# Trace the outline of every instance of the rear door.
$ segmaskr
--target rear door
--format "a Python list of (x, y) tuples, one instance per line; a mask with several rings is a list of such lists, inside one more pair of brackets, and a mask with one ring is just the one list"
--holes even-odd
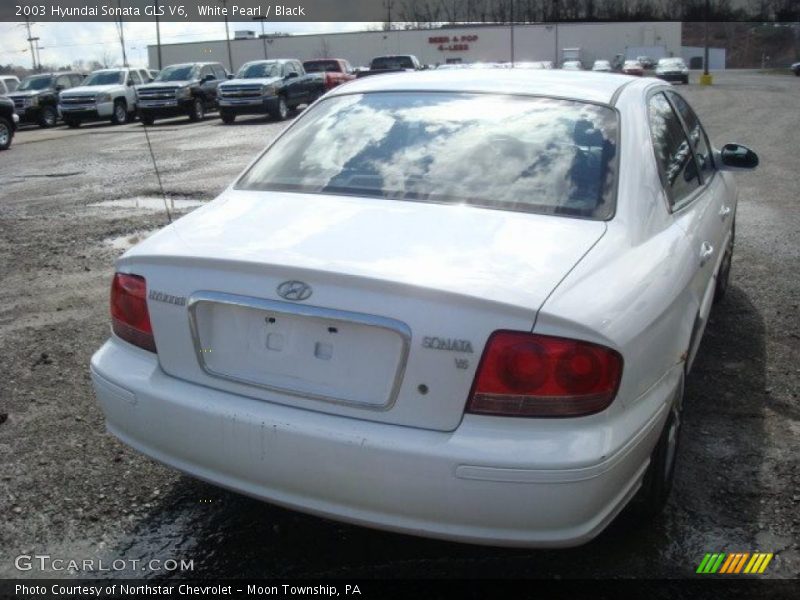
[(684, 99), (672, 91), (660, 91), (650, 96), (648, 104), (651, 132), (661, 178), (674, 219), (684, 230), (690, 239), (695, 271), (692, 281), (692, 293), (697, 311), (697, 316), (688, 365), (692, 362), (709, 314), (715, 286), (717, 269), (722, 257), (733, 210), (727, 203), (727, 189), (722, 179), (716, 172), (706, 134), (696, 116)]

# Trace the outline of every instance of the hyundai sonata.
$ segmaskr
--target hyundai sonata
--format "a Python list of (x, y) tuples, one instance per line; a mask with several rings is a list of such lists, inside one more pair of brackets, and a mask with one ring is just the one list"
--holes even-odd
[(477, 543), (528, 546), (576, 545), (596, 536), (635, 495), (638, 509), (652, 514), (664, 504), (672, 483), (685, 382), (714, 300), (724, 296), (730, 272), (737, 194), (730, 170), (755, 167), (758, 157), (744, 146), (730, 144), (716, 151), (687, 101), (662, 80), (540, 70), (450, 70), (366, 78), (334, 89), (293, 122), (217, 199), (151, 236), (119, 258), (111, 290), (111, 337), (92, 358), (91, 377), (110, 432), (144, 454), (198, 478), (272, 503), (339, 520), (408, 533)]

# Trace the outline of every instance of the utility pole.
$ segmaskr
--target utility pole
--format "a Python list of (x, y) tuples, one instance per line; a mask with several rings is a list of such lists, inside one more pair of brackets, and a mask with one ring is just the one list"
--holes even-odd
[[(159, 71), (162, 70), (162, 54), (160, 34), (160, 24), (159, 15), (160, 9), (158, 0), (154, 0), (155, 14), (156, 25), (157, 41), (157, 47), (158, 69)], [(148, 68), (149, 66), (149, 55), (148, 57)]]
[[(118, 29), (122, 52), (123, 64), (124, 68), (129, 66), (127, 59), (124, 37), (124, 28), (122, 16), (121, 16), (119, 16)], [(118, 7), (120, 10), (120, 15), (121, 15), (122, 11), (121, 0), (117, 0)]]
[(232, 73), (234, 71), (232, 57), (231, 46), (230, 42), (228, 21), (227, 8), (227, 4), (228, 0), (217, 0), (225, 7), (224, 15), (225, 29), (226, 33), (227, 51), (228, 55), (229, 69)]
[(705, 0), (705, 11), (704, 34), (704, 58), (703, 62), (704, 70), (700, 80), (701, 85), (711, 85), (713, 82), (712, 76), (710, 75), (708, 66), (709, 60), (709, 24), (708, 20), (710, 15), (710, 0)]
[(27, 41), (29, 41), (31, 54), (32, 58), (32, 67), (34, 71), (38, 70), (35, 50), (33, 41), (38, 41), (39, 38), (32, 37), (31, 32), (31, 23), (29, 17), (25, 17), (25, 22), (28, 34)]
[(265, 32), (265, 26), (266, 16), (261, 16), (259, 17), (254, 17), (251, 19), (255, 20), (260, 21), (261, 25), (261, 36), (263, 48), (264, 59), (266, 60), (268, 59), (267, 46), (267, 42)]
[(393, 0), (385, 0), (384, 4), (387, 10), (387, 19), (384, 28), (385, 31), (391, 31), (392, 16)]
[(558, 69), (560, 67), (559, 52), (558, 30), (559, 24), (559, 9), (558, 0), (553, 0), (554, 33), (554, 68)]
[(514, 0), (511, 0), (510, 5), (510, 53), (511, 67), (514, 68), (515, 58), (515, 49), (514, 26)]

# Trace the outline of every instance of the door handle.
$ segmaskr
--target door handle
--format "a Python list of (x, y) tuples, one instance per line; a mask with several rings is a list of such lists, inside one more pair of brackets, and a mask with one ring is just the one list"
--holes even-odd
[(731, 212), (731, 208), (728, 206), (723, 206), (720, 211), (719, 214), (722, 219), (725, 220), (727, 219)]
[(704, 242), (701, 244), (700, 257), (700, 266), (704, 266), (707, 261), (713, 256), (714, 250), (713, 246), (708, 242)]

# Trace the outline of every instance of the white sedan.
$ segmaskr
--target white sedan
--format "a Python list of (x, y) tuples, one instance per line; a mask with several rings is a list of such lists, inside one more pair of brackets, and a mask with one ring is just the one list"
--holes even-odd
[(188, 474), (266, 501), (342, 521), (431, 537), (498, 545), (566, 547), (595, 537), (638, 492), (637, 507), (652, 514), (664, 504), (672, 482), (684, 384), (714, 301), (725, 294), (733, 252), (737, 189), (729, 171), (755, 167), (758, 157), (744, 146), (729, 144), (715, 151), (691, 107), (672, 87), (659, 80), (547, 70), (482, 71), (450, 70), (365, 78), (333, 90), (301, 115), (217, 199), (151, 236), (119, 259), (110, 297), (113, 335), (92, 358), (91, 377), (110, 432), (135, 449)]

